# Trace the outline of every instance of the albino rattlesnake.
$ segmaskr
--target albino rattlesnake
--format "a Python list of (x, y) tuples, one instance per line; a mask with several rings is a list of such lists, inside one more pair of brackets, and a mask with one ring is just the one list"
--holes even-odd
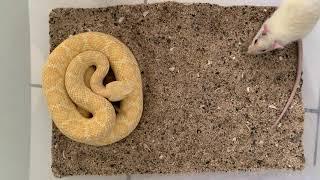
[[(97, 32), (87, 32), (70, 37), (57, 46), (48, 57), (48, 60), (44, 67), (42, 77), (43, 85), (43, 89), (47, 102), (49, 111), (55, 124), (62, 133), (73, 140), (79, 142), (97, 146), (107, 145), (118, 141), (129, 135), (136, 127), (141, 117), (143, 109), (143, 101), (142, 82), (138, 64), (130, 49), (113, 36)], [(109, 63), (114, 73), (116, 80), (104, 86), (102, 82), (109, 69)], [(120, 109), (117, 115), (110, 101), (120, 101)], [(92, 118), (85, 117), (85, 109), (93, 114)], [(96, 70), (92, 69), (95, 65)]]

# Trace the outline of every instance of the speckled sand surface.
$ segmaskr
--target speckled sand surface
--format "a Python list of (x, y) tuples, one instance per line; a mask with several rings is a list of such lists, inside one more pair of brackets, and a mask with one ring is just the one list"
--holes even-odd
[(74, 142), (65, 137), (54, 126), (52, 151), (53, 159), (52, 169), (56, 177), (88, 174), (93, 175), (171, 173), (245, 170), (253, 170), (257, 168), (300, 169), (304, 166), (304, 158), (301, 140), (303, 129), (303, 109), (300, 88), (297, 94), (291, 109), (275, 132), (269, 133), (270, 128), (284, 106), (294, 84), (297, 56), (297, 45), (293, 44), (282, 50), (259, 56), (248, 56), (245, 52), (248, 44), (263, 21), (273, 12), (275, 8), (253, 7), (222, 7), (206, 4), (185, 5), (176, 3), (128, 6), (120, 6), (97, 9), (54, 9), (50, 15), (50, 36), (51, 50), (70, 35), (87, 31), (98, 31), (112, 34), (123, 41), (134, 53), (140, 66), (144, 85), (144, 113), (139, 125), (129, 137), (113, 145), (102, 147), (94, 147)]

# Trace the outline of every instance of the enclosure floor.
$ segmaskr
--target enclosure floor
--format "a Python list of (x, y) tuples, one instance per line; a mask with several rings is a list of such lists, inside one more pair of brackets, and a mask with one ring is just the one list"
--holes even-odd
[(54, 9), (50, 14), (50, 36), (51, 50), (71, 35), (88, 31), (97, 31), (111, 34), (123, 41), (133, 52), (139, 64), (143, 80), (144, 98), (144, 112), (138, 127), (125, 139), (117, 143), (103, 147), (94, 147), (72, 141), (60, 133), (54, 125), (53, 130), (52, 153), (52, 169), (55, 176), (84, 175), (147, 174), (170, 174), (175, 173), (249, 170), (271, 168), (301, 170), (304, 166), (304, 157), (301, 139), (303, 131), (303, 107), (300, 88), (289, 111), (275, 131), (270, 130), (285, 104), (294, 84), (298, 54), (297, 44), (292, 44), (283, 50), (257, 56), (246, 55), (247, 46), (263, 22), (275, 9), (267, 7), (221, 7), (216, 5), (202, 4), (185, 5), (177, 3), (162, 3), (149, 5), (120, 6), (96, 9)]

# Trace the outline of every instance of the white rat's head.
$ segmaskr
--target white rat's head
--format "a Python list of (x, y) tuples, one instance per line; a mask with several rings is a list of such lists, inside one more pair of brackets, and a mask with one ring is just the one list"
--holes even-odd
[(279, 41), (275, 39), (275, 37), (273, 33), (268, 27), (267, 23), (264, 23), (254, 38), (252, 42), (248, 48), (248, 53), (251, 54), (260, 54), (268, 52), (276, 49), (283, 48), (283, 44), (282, 46)]

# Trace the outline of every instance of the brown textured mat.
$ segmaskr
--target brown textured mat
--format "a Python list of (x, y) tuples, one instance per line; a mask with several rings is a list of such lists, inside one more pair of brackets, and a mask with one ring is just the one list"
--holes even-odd
[(206, 4), (185, 5), (176, 3), (151, 4), (150, 5), (120, 6), (97, 9), (54, 9), (50, 15), (50, 36), (51, 50), (70, 35), (88, 31), (98, 31), (112, 34), (122, 40), (133, 51), (140, 65), (144, 86), (144, 113), (139, 125), (132, 134), (120, 142), (104, 147), (94, 147), (74, 142), (65, 137), (54, 126), (52, 148), (53, 161), (52, 168), (55, 175), (60, 177), (72, 175), (107, 175), (122, 174), (204, 172), (214, 171), (251, 170), (263, 168), (275, 168), (302, 169), (305, 161), (301, 139), (303, 131), (303, 109), (300, 90), (297, 94), (291, 109), (275, 132), (269, 134), (269, 130), (285, 104), (294, 83), (297, 62), (297, 45), (293, 44), (284, 50), (274, 52), (259, 56), (248, 56), (245, 52), (248, 44), (262, 23), (275, 9), (268, 7), (222, 7)]

